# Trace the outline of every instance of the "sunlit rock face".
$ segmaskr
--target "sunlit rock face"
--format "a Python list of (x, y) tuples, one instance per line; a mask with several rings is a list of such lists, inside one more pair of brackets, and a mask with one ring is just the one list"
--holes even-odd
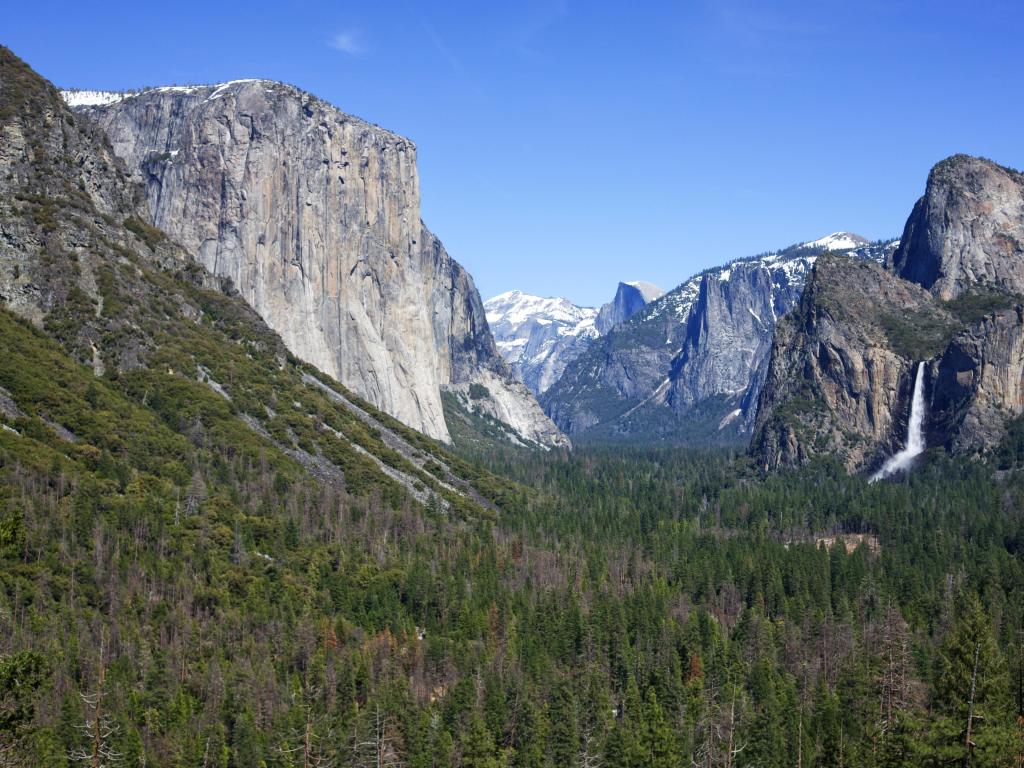
[(897, 275), (921, 285), (943, 300), (953, 299), (982, 285), (1024, 295), (1024, 175), (985, 159), (956, 154), (936, 165), (931, 171), (924, 196), (916, 204), (907, 222), (901, 246), (894, 255), (893, 268)]
[(441, 398), (442, 388), (463, 387), (483, 375), (502, 398), (517, 401), (521, 436), (548, 444), (565, 442), (528, 392), (518, 386), (496, 351), (473, 281), (420, 221), (420, 190), (413, 142), (345, 113), (294, 87), (263, 80), (244, 80), (213, 86), (166, 87), (119, 95), (66, 96), (69, 102), (101, 123), (115, 151), (142, 185), (154, 223), (195, 254), (206, 267), (229, 282), (278, 333), (293, 353), (331, 375), (386, 412), (433, 437), (449, 440)]

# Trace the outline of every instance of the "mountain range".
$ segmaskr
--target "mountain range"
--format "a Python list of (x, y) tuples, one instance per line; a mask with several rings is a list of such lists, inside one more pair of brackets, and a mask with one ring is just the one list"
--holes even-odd
[(618, 324), (627, 320), (651, 301), (663, 295), (664, 291), (650, 283), (635, 281), (620, 283), (612, 300), (599, 308), (581, 307), (564, 298), (545, 298), (513, 290), (488, 299), (484, 304), (487, 320), (502, 355), (535, 394), (541, 395), (561, 376), (566, 366), (583, 352), (592, 340), (606, 333)]
[[(0, 330), (5, 343), (0, 372), (0, 437), (5, 457), (18, 456), (23, 464), (44, 457), (76, 482), (97, 472), (146, 486), (152, 504), (187, 515), (232, 472), (255, 466), (279, 473), (281, 486), (309, 481), (355, 496), (375, 495), (391, 504), (428, 504), (455, 514), (488, 514), (487, 479), (433, 441), (390, 416), (325, 373), (299, 358), (241, 295), (150, 220), (150, 205), (97, 122), (71, 111), (56, 90), (0, 46), (0, 126), (5, 136), (0, 148)], [(220, 498), (223, 512), (233, 514), (241, 501)], [(121, 485), (104, 486), (118, 496)]]
[[(1021, 756), (1022, 621), (1024, 517), (1024, 174), (980, 158), (958, 155), (936, 164), (899, 240), (874, 242), (843, 232), (707, 269), (664, 294), (648, 284), (624, 283), (601, 309), (510, 292), (483, 304), (469, 276), (420, 220), (414, 145), (287, 85), (260, 80), (115, 92), (60, 92), (0, 45), (0, 764), (7, 766), (453, 766), (860, 766), (1017, 765)], [(657, 444), (737, 447), (710, 451), (650, 449)], [(914, 468), (905, 482), (874, 482)]]
[[(167, 269), (194, 263), (200, 284), (246, 303), (292, 354), (336, 382), (354, 398), (441, 442), (503, 441), (546, 448), (570, 446), (569, 440), (697, 445), (750, 443), (762, 464), (769, 468), (836, 453), (852, 471), (866, 470), (899, 447), (907, 420), (911, 371), (923, 361), (928, 395), (928, 442), (958, 453), (990, 449), (1006, 435), (1008, 419), (1019, 413), (1016, 299), (1022, 290), (1020, 174), (987, 161), (958, 155), (936, 166), (900, 240), (872, 241), (845, 231), (704, 270), (666, 293), (646, 282), (620, 282), (613, 299), (598, 309), (511, 290), (482, 303), (472, 279), (421, 221), (414, 145), (408, 140), (343, 112), (292, 86), (264, 80), (240, 80), (211, 86), (168, 86), (129, 92), (65, 91), (60, 109), (46, 102), (55, 122), (71, 108), (96, 148), (80, 150), (82, 168), (105, 167), (103, 180), (67, 178), (65, 202), (103, 189), (100, 212), (129, 232), (103, 235), (111, 244), (142, 239), (152, 264)], [(21, 264), (10, 255), (2, 286), (6, 307), (46, 329), (83, 301), (96, 303), (95, 317), (64, 340), (99, 374), (145, 367), (155, 341), (122, 331), (112, 345), (101, 290), (110, 280), (98, 263), (61, 278), (48, 258)], [(20, 194), (8, 215), (45, 219), (54, 204)], [(200, 381), (220, 382), (207, 363), (196, 363)], [(8, 237), (9, 253), (30, 247), (28, 241)]]
[(596, 327), (594, 310), (582, 311), (564, 299), (539, 300), (512, 291), (488, 302), (489, 318), (498, 330), (502, 351), (524, 377), (530, 377), (548, 416), (576, 441), (689, 444), (747, 443), (764, 469), (807, 463), (817, 457), (836, 457), (852, 472), (870, 471), (906, 445), (917, 371), (924, 389), (923, 444), (960, 455), (990, 452), (1019, 430), (1018, 417), (1024, 410), (1024, 298), (1024, 175), (984, 159), (959, 154), (935, 165), (900, 239), (875, 242), (845, 231), (706, 270), (640, 307), (609, 327)]
[(626, 312), (620, 312), (613, 323), (599, 324), (594, 310), (584, 311), (564, 299), (540, 299), (512, 291), (487, 301), (488, 317), (503, 353), (533, 389), (556, 424), (575, 439), (688, 444), (739, 442), (749, 438), (776, 319), (794, 306), (817, 256), (829, 252), (844, 252), (857, 259), (882, 260), (895, 247), (896, 241), (872, 243), (855, 234), (841, 232), (704, 271), (666, 293), (639, 290), (622, 283), (611, 307), (635, 297)]

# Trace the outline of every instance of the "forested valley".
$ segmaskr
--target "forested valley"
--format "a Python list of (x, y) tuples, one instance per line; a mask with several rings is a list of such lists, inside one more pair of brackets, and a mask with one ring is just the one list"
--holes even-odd
[[(470, 457), (504, 488), (500, 513), (453, 512), (372, 486), (357, 494), (326, 487), (217, 428), (218, 397), (171, 409), (156, 377), (144, 389), (127, 380), (103, 382), (60, 366), (60, 353), (43, 343), (66, 386), (99, 414), (73, 424), (81, 442), (71, 444), (28, 414), (0, 434), (2, 585), (2, 728), (5, 764), (64, 766), (101, 755), (103, 765), (246, 766), (1017, 766), (1023, 747), (1021, 724), (1024, 510), (1013, 445), (991, 462), (953, 462), (938, 453), (904, 481), (871, 484), (825, 462), (797, 472), (761, 475), (741, 453), (591, 449), (553, 455), (504, 449)], [(32, 333), (7, 320), (7, 341)], [(8, 361), (4, 380), (16, 383), (19, 360)], [(175, 472), (186, 490), (172, 492)]]

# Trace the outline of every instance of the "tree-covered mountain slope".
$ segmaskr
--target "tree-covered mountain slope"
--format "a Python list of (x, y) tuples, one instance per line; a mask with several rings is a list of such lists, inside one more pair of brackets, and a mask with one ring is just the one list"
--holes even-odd
[[(157, 403), (165, 392), (209, 390), (219, 394), (237, 429), (246, 428), (258, 441), (312, 464), (336, 463), (348, 486), (358, 486), (363, 475), (390, 488), (398, 486), (421, 502), (435, 494), (443, 507), (477, 497), (446, 468), (453, 460), (433, 442), (401, 426), (289, 354), (280, 340), (236, 294), (223, 295), (223, 285), (159, 230), (148, 224), (139, 197), (103, 136), (87, 118), (72, 116), (56, 92), (6, 52), (3, 79), (4, 154), (0, 157), (0, 218), (6, 235), (0, 249), (0, 291), (7, 309), (35, 324), (96, 375), (132, 387)], [(428, 462), (436, 474), (423, 471)]]

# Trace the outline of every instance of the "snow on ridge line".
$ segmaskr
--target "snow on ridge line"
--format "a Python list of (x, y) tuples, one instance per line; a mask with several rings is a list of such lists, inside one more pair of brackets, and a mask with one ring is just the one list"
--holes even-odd
[(148, 93), (176, 93), (189, 94), (212, 89), (211, 99), (218, 97), (228, 88), (234, 85), (246, 83), (264, 83), (280, 85), (293, 88), (287, 84), (265, 79), (253, 78), (242, 78), (214, 84), (156, 86), (136, 90), (116, 91), (87, 90), (83, 89), (64, 89), (60, 91), (62, 98), (69, 107), (89, 106), (103, 106)]
[(508, 326), (518, 332), (519, 328), (529, 322), (542, 326), (554, 324), (560, 328), (558, 335), (587, 333), (587, 325), (591, 326), (598, 310), (587, 307), (580, 307), (561, 297), (540, 297), (514, 290), (493, 297), (484, 302), (485, 315), (489, 324), (499, 337), (505, 332), (499, 327)]
[(118, 102), (130, 94), (126, 92), (98, 91), (94, 90), (61, 90), (60, 93), (62, 98), (69, 107), (84, 106), (94, 106), (105, 105)]
[(830, 234), (816, 240), (805, 243), (801, 246), (807, 248), (822, 248), (835, 251), (853, 249), (868, 244), (866, 239), (858, 235), (849, 232), (839, 231)]
[(526, 293), (518, 289), (514, 289), (496, 295), (484, 301), (485, 308), (502, 305), (512, 302), (517, 305), (561, 305), (578, 307), (582, 309), (591, 309), (587, 307), (580, 307), (564, 297), (552, 296), (542, 296)]

